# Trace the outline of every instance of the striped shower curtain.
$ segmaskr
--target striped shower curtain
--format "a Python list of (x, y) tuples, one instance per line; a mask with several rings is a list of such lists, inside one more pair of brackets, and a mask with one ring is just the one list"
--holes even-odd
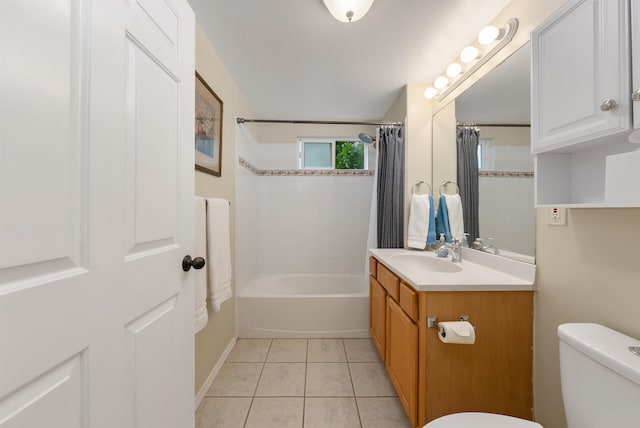
[(377, 193), (378, 198), (377, 209), (377, 234), (378, 248), (403, 248), (404, 244), (404, 170), (405, 166), (404, 157), (404, 127), (382, 127), (379, 132), (379, 151)]

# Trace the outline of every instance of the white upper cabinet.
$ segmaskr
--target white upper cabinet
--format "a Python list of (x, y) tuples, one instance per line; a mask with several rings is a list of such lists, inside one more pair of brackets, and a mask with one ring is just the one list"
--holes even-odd
[(532, 153), (537, 153), (553, 151), (572, 152), (583, 148), (585, 143), (605, 143), (612, 138), (631, 129), (630, 98), (630, 53), (629, 8), (628, 0), (575, 0), (568, 3), (532, 32)]
[(640, 125), (640, 0), (570, 0), (532, 32), (532, 152), (535, 156), (535, 192), (536, 206), (599, 207), (640, 207), (640, 187), (635, 185), (640, 179), (640, 146), (629, 141), (640, 142)]

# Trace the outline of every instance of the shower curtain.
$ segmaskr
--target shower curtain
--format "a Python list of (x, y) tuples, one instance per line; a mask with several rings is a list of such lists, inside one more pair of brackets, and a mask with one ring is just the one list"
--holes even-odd
[(377, 248), (403, 248), (404, 242), (404, 127), (384, 127), (379, 130), (378, 146), (379, 154), (378, 158), (377, 181)]
[(478, 168), (478, 159), (477, 155), (479, 138), (479, 131), (477, 127), (457, 126), (457, 183), (459, 188), (463, 211), (463, 220), (468, 236), (470, 247), (479, 235), (479, 191)]

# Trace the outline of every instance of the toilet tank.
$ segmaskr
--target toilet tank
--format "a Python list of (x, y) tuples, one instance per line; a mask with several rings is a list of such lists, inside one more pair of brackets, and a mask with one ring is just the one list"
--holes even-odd
[(563, 324), (558, 327), (558, 334), (560, 341), (560, 367), (563, 399), (568, 428), (595, 428), (636, 427), (640, 426), (640, 357), (629, 350), (630, 345), (640, 347), (640, 341), (598, 324)]

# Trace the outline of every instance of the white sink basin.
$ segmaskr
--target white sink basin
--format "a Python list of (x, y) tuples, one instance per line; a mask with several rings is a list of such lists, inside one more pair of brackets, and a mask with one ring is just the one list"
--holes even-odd
[(399, 264), (408, 267), (419, 267), (433, 272), (444, 273), (454, 273), (459, 272), (463, 269), (457, 264), (452, 262), (447, 258), (438, 258), (432, 254), (426, 255), (402, 253), (393, 254), (392, 258)]
[(450, 258), (438, 258), (433, 251), (419, 251), (394, 248), (396, 249), (370, 249), (369, 253), (417, 291), (481, 291), (534, 290), (535, 270), (535, 265), (521, 262), (479, 251), (462, 248), (464, 262), (453, 263)]

